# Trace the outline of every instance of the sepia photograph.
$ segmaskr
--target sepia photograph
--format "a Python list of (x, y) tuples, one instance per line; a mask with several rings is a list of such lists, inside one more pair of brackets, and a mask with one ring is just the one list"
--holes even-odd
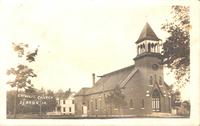
[(72, 1), (68, 0), (18, 0), (14, 1), (10, 0), (0, 0), (1, 31), (0, 46), (0, 75), (1, 81), (0, 92), (0, 126), (23, 125), (37, 126), (44, 125), (104, 125), (161, 125), (200, 126), (199, 75), (199, 54), (200, 38), (199, 33), (200, 23), (199, 8), (200, 1), (197, 0), (172, 2), (168, 1), (142, 1), (138, 2), (127, 0), (123, 1), (87, 0), (76, 0)]

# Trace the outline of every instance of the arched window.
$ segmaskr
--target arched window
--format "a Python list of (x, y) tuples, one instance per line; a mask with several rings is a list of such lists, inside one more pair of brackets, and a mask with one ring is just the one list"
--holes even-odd
[(155, 43), (154, 48), (154, 52), (157, 52), (157, 45)]
[(146, 107), (145, 106), (144, 103), (144, 99), (142, 99), (142, 108)]
[(93, 100), (92, 102), (91, 100), (91, 106), (90, 104), (91, 110), (92, 113), (94, 110)]
[(87, 104), (88, 104), (88, 107), (87, 107), (89, 111), (90, 107), (89, 100)]
[(156, 112), (160, 111), (161, 106), (160, 103), (160, 94), (158, 90), (156, 88), (153, 92), (152, 97), (152, 110), (154, 111), (158, 111)]
[(148, 52), (151, 52), (151, 46), (149, 42), (148, 45)]
[(160, 75), (159, 80), (159, 85), (162, 85), (162, 77)]
[(155, 77), (154, 81), (155, 79), (155, 84), (158, 84), (157, 77), (155, 73), (154, 77), (155, 75), (154, 79)]
[(132, 108), (133, 108), (133, 101), (134, 100), (130, 99), (129, 107)]
[(97, 99), (95, 99), (95, 110), (98, 110), (97, 101)]
[(145, 52), (145, 45), (143, 43), (142, 48), (143, 46), (143, 52)]
[(102, 105), (102, 101), (103, 100), (99, 99), (99, 111), (101, 111)]
[(149, 81), (150, 85), (153, 85), (153, 80), (152, 76), (150, 76), (150, 80)]
[(153, 50), (154, 46), (153, 42), (152, 44), (151, 42), (151, 52), (155, 51)]

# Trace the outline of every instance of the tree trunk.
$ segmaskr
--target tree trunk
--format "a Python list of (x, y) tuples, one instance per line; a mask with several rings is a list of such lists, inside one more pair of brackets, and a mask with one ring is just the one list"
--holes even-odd
[(17, 109), (17, 105), (18, 95), (18, 87), (17, 87), (15, 95), (14, 108), (14, 118), (16, 118)]
[(110, 105), (110, 115), (112, 115), (112, 102)]

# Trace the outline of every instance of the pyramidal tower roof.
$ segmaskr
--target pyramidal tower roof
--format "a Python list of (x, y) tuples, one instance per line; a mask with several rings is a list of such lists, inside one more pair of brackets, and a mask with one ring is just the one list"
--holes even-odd
[(135, 42), (138, 43), (139, 43), (145, 40), (152, 40), (156, 41), (160, 40), (156, 35), (151, 27), (148, 23), (149, 22), (147, 22), (144, 27), (141, 33), (140, 34), (140, 35), (137, 41)]

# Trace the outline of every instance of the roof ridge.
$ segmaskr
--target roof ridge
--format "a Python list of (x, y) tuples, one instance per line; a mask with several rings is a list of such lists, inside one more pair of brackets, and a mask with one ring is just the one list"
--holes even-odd
[(138, 71), (137, 67), (136, 69), (133, 69), (125, 79), (121, 82), (120, 81), (120, 85), (123, 85), (120, 87), (122, 87), (126, 86), (127, 82), (134, 76), (132, 75), (136, 75), (134, 74)]
[(145, 25), (143, 28), (137, 41), (135, 42), (137, 43), (141, 42), (145, 40), (152, 40), (156, 41), (160, 40), (155, 33), (147, 21)]
[(108, 73), (101, 76), (98, 77), (104, 77), (115, 73), (129, 68), (131, 67), (135, 67), (135, 65), (130, 65), (130, 66), (119, 69)]

